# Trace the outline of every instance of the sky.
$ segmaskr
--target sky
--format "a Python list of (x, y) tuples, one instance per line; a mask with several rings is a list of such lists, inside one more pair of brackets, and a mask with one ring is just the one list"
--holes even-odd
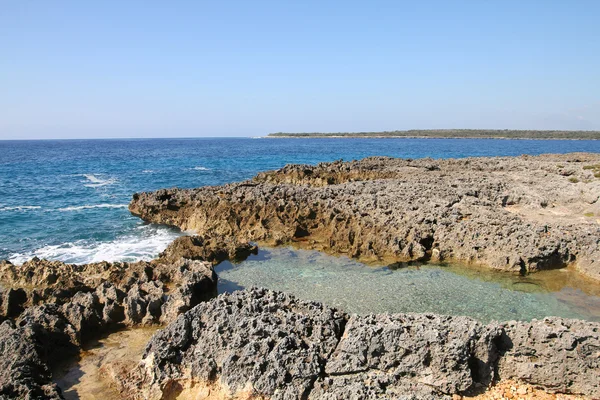
[(275, 132), (343, 132), (449, 128), (600, 130), (600, 0), (394, 1), (260, 1), (64, 1), (0, 0), (0, 139), (143, 137), (257, 136)]

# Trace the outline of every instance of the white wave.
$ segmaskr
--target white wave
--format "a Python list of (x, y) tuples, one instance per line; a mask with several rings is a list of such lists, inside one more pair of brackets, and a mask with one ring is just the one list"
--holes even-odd
[(204, 171), (208, 171), (212, 169), (201, 166), (197, 166), (192, 168), (193, 170)]
[(85, 174), (81, 175), (83, 176), (91, 183), (83, 185), (86, 187), (95, 188), (113, 184), (117, 182), (117, 180), (113, 178), (105, 179), (99, 178), (98, 176), (91, 174)]
[(70, 211), (76, 211), (89, 209), (104, 208), (127, 208), (129, 204), (100, 204), (98, 205), (92, 205), (74, 206), (62, 208), (60, 208), (57, 210), (63, 212)]
[(42, 207), (40, 206), (7, 206), (5, 207), (0, 207), (0, 211), (22, 211), (39, 209)]
[(20, 264), (34, 257), (62, 261), (68, 263), (80, 264), (104, 261), (112, 262), (119, 261), (127, 261), (131, 262), (143, 260), (150, 260), (154, 258), (161, 252), (175, 239), (182, 234), (174, 230), (160, 226), (145, 225), (132, 234), (126, 235), (109, 242), (92, 242), (83, 240), (56, 245), (49, 245), (27, 253), (17, 253), (10, 256), (8, 260), (15, 264)]
[(151, 170), (147, 169), (149, 170), (143, 170), (142, 173), (154, 173), (157, 171)]

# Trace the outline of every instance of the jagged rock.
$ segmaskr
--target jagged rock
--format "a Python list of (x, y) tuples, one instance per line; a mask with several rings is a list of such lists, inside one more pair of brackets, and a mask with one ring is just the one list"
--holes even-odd
[(240, 261), (257, 252), (257, 247), (244, 242), (240, 243), (234, 238), (213, 237), (191, 236), (183, 236), (176, 239), (159, 255), (159, 259), (164, 263), (175, 262), (181, 258), (196, 260), (203, 260), (216, 264), (225, 260)]
[(111, 374), (125, 398), (155, 399), (206, 394), (227, 398), (318, 399), (440, 399), (484, 390), (496, 379), (516, 379), (553, 392), (585, 395), (594, 398), (600, 394), (599, 374), (600, 324), (551, 318), (541, 321), (483, 325), (467, 317), (451, 317), (423, 314), (349, 316), (316, 303), (297, 300), (292, 296), (264, 289), (252, 289), (222, 295), (185, 313), (151, 339), (140, 362), (133, 370)]
[(6, 321), (0, 325), (0, 399), (13, 399), (17, 398), (28, 399), (62, 399), (59, 389), (51, 382), (51, 374), (45, 361), (44, 350), (36, 339), (42, 328), (36, 325), (28, 325), (24, 327), (16, 327), (12, 321)]
[(497, 369), (501, 379), (517, 379), (523, 382), (542, 387), (551, 392), (583, 394), (595, 398), (600, 398), (600, 324), (581, 321), (553, 318), (546, 319), (529, 323), (512, 321), (504, 325), (505, 333), (498, 345), (503, 353)]
[(300, 398), (308, 394), (321, 372), (326, 358), (333, 352), (345, 323), (345, 315), (316, 303), (303, 302), (282, 293), (256, 289), (250, 292), (240, 292), (219, 296), (216, 300), (201, 304), (183, 315), (165, 329), (156, 334), (148, 345), (139, 370), (134, 381), (122, 383), (122, 387), (128, 388), (129, 396), (142, 399), (159, 399), (166, 393), (185, 391), (194, 382), (209, 382), (219, 378), (220, 391), (236, 393), (249, 390), (258, 396), (262, 395), (274, 398)]
[[(173, 225), (205, 235), (212, 235), (279, 244), (302, 238), (305, 245), (371, 260), (394, 259), (398, 261), (423, 260), (433, 257), (437, 260), (453, 260), (484, 265), (513, 273), (524, 273), (573, 265), (586, 275), (600, 280), (600, 225), (596, 222), (600, 212), (600, 180), (584, 167), (600, 163), (600, 154), (578, 154), (444, 160), (408, 160), (374, 157), (359, 161), (287, 166), (281, 170), (262, 173), (249, 182), (194, 189), (165, 189), (152, 193), (135, 193), (129, 211), (148, 221)], [(580, 182), (574, 183), (560, 173), (565, 165)]]
[[(72, 265), (54, 261), (33, 259), (19, 267), (7, 261), (0, 261), (0, 281), (5, 285), (14, 286), (0, 292), (0, 316), (4, 318), (15, 318), (27, 308), (46, 303), (74, 306), (73, 300), (81, 301), (85, 298), (89, 302), (83, 308), (92, 308), (99, 313), (100, 325), (123, 323), (130, 325), (142, 323), (169, 322), (161, 313), (161, 308), (172, 300), (180, 303), (176, 310), (185, 311), (199, 302), (215, 295), (217, 278), (210, 263), (204, 261), (180, 259), (169, 263), (158, 260), (148, 262), (126, 263), (98, 263), (79, 265)], [(165, 284), (170, 284), (174, 286), (173, 290), (168, 290)], [(26, 284), (29, 277), (34, 285)], [(181, 302), (184, 293), (188, 300)], [(56, 277), (48, 282), (48, 275)], [(169, 319), (177, 316), (170, 314)]]
[(101, 333), (123, 325), (131, 326), (158, 323), (168, 323), (200, 302), (214, 296), (216, 292), (217, 277), (210, 262), (197, 260), (181, 259), (167, 263), (162, 260), (133, 263), (100, 263), (77, 265), (34, 259), (20, 266), (14, 265), (7, 261), (0, 261), (0, 280), (5, 287), (0, 289), (0, 318), (7, 319), (0, 328), (0, 398), (61, 398), (60, 390), (51, 383), (50, 367), (69, 357), (76, 355), (82, 345)]
[[(465, 392), (477, 383), (488, 385), (493, 371), (493, 363), (497, 357), (495, 347), (486, 345), (500, 335), (500, 329), (495, 326), (485, 327), (470, 318), (430, 315), (409, 314), (405, 315), (380, 315), (354, 316), (350, 318), (343, 336), (335, 351), (329, 359), (325, 368), (326, 379), (319, 382), (311, 396), (316, 399), (325, 398), (370, 398), (404, 396), (414, 393), (419, 398), (433, 398)], [(483, 379), (478, 382), (473, 379)]]

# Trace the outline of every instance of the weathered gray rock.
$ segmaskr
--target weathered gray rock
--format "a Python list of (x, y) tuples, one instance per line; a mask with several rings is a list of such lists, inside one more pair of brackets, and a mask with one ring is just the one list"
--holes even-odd
[(51, 383), (51, 374), (45, 361), (44, 350), (36, 339), (42, 328), (36, 325), (30, 325), (23, 327), (17, 327), (10, 321), (6, 321), (0, 325), (0, 399), (61, 399), (60, 389)]
[(187, 312), (152, 338), (139, 365), (129, 372), (113, 375), (126, 398), (158, 399), (181, 394), (190, 396), (209, 391), (226, 397), (292, 399), (437, 399), (483, 391), (495, 380), (514, 379), (530, 383), (551, 392), (579, 394), (596, 398), (600, 393), (598, 378), (600, 324), (551, 318), (543, 321), (483, 325), (469, 318), (416, 314), (349, 316), (316, 303), (300, 301), (289, 295), (264, 289), (253, 289), (222, 295)]
[(305, 398), (320, 375), (324, 366), (324, 360), (328, 358), (337, 344), (345, 323), (345, 316), (335, 310), (327, 308), (317, 303), (303, 302), (282, 293), (258, 289), (248, 292), (237, 292), (230, 295), (223, 295), (212, 301), (201, 304), (181, 316), (173, 323), (155, 335), (147, 347), (143, 360), (133, 381), (122, 385), (132, 398), (159, 399), (166, 393), (175, 389), (184, 390), (186, 383), (218, 381), (222, 391), (234, 393), (250, 390), (256, 394), (276, 398)]
[(534, 321), (530, 323), (512, 321), (504, 325), (505, 333), (498, 345), (503, 352), (498, 367), (498, 371), (500, 379), (516, 379), (520, 381), (544, 387), (546, 390), (561, 393), (571, 393), (588, 395), (594, 398), (600, 398), (600, 324), (582, 321), (553, 318), (547, 318), (541, 321)]
[[(77, 353), (81, 346), (101, 333), (126, 325), (167, 324), (200, 302), (216, 295), (217, 278), (211, 262), (202, 261), (199, 255), (195, 260), (184, 258), (133, 263), (99, 263), (80, 265), (70, 265), (65, 263), (34, 259), (20, 266), (14, 265), (7, 261), (0, 261), (0, 280), (4, 287), (0, 289), (0, 321), (7, 319), (0, 328), (0, 398), (60, 398), (60, 392), (51, 382), (50, 367)], [(195, 255), (236, 254), (235, 249), (247, 249), (253, 246), (232, 243), (224, 252), (215, 247), (224, 241), (215, 241), (213, 246), (204, 252), (196, 250)], [(172, 250), (171, 257), (177, 253)]]
[(251, 181), (228, 185), (187, 190), (171, 189), (135, 194), (129, 208), (133, 213), (148, 221), (173, 225), (205, 235), (219, 235), (245, 240), (256, 240), (279, 244), (302, 238), (305, 245), (371, 260), (407, 261), (434, 258), (479, 264), (514, 273), (524, 273), (573, 265), (586, 275), (600, 280), (600, 201), (600, 182), (589, 167), (600, 163), (600, 154), (569, 154), (494, 158), (469, 158), (457, 160), (408, 160), (374, 157), (359, 161), (326, 163), (315, 166), (292, 165), (279, 170), (260, 174)]
[[(67, 307), (66, 315), (78, 315), (84, 310), (93, 310), (98, 313), (96, 326), (104, 326), (124, 323), (128, 325), (170, 322), (181, 312), (193, 307), (201, 301), (215, 296), (217, 278), (210, 262), (180, 258), (176, 261), (164, 262), (160, 260), (149, 262), (125, 263), (98, 263), (79, 265), (71, 265), (60, 262), (34, 259), (19, 266), (6, 261), (0, 261), (0, 282), (13, 287), (6, 289), (0, 289), (0, 316), (4, 319), (17, 317), (27, 308), (43, 304), (58, 304)], [(172, 311), (163, 315), (163, 307)], [(170, 301), (176, 302), (178, 306), (169, 306)], [(165, 284), (173, 285), (172, 290), (168, 290)]]
[(373, 398), (414, 395), (420, 398), (439, 398), (443, 395), (462, 393), (479, 384), (487, 386), (491, 381), (497, 353), (495, 347), (490, 345), (502, 332), (497, 326), (485, 327), (470, 318), (430, 315), (408, 314), (404, 315), (384, 315), (352, 316), (348, 322), (343, 336), (335, 351), (327, 362), (325, 372), (327, 377), (320, 382), (311, 394), (312, 398)]

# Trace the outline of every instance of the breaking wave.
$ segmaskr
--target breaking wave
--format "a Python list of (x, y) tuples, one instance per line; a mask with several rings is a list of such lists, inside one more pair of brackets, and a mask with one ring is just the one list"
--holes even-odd
[(129, 206), (126, 204), (100, 204), (96, 205), (92, 205), (74, 206), (62, 208), (60, 208), (57, 210), (63, 212), (70, 211), (77, 211), (89, 209), (104, 208), (126, 208)]
[(34, 257), (79, 264), (106, 261), (110, 262), (121, 261), (126, 261), (130, 262), (153, 259), (169, 245), (173, 240), (182, 235), (182, 233), (168, 227), (152, 225), (143, 225), (130, 234), (122, 236), (112, 241), (103, 242), (83, 240), (56, 245), (48, 245), (30, 252), (13, 254), (8, 258), (13, 263), (20, 264)]

